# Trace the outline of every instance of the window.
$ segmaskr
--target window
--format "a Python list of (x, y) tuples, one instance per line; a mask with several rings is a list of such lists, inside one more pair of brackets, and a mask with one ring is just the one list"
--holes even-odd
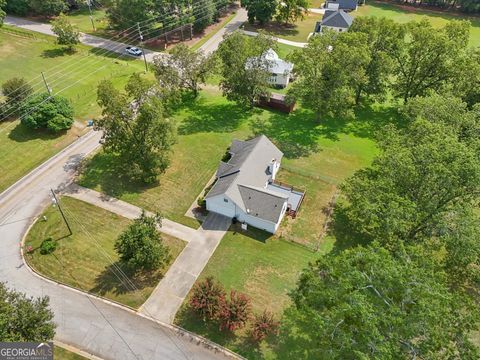
[(226, 203), (228, 203), (228, 199), (226, 198), (225, 198), (222, 200)]

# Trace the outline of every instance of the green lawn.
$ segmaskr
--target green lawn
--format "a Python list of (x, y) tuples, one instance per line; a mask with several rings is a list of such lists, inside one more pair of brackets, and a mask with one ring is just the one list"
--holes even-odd
[(233, 13), (221, 19), (221, 21), (209, 27), (206, 32), (201, 38), (192, 45), (192, 49), (197, 50), (219, 31), (224, 27), (236, 16), (236, 12), (233, 12)]
[[(69, 236), (67, 229), (60, 215), (58, 208), (51, 206), (47, 208), (40, 219), (36, 222), (27, 236), (25, 246), (26, 260), (32, 267), (42, 274), (55, 280), (113, 300), (137, 309), (148, 297), (168, 269), (168, 265), (163, 268), (153, 272), (142, 272), (135, 275), (131, 274), (118, 263), (118, 257), (114, 249), (114, 242), (131, 221), (81, 201), (67, 197), (62, 197), (60, 201), (66, 216), (72, 228), (73, 235)], [(172, 255), (169, 264), (171, 264), (184, 247), (184, 241), (162, 234), (165, 244), (169, 246)], [(41, 255), (38, 249), (42, 241), (50, 236), (58, 242), (58, 247), (53, 254)], [(119, 278), (116, 266), (121, 267), (135, 285), (135, 289), (126, 285)], [(46, 216), (47, 220), (43, 220), (42, 216)], [(30, 246), (33, 250), (28, 252)]]
[(451, 20), (458, 19), (466, 19), (470, 21), (472, 25), (470, 39), (470, 44), (473, 46), (480, 46), (480, 17), (468, 17), (453, 13), (426, 10), (408, 6), (402, 6), (374, 1), (370, 1), (365, 5), (359, 7), (357, 11), (350, 13), (354, 16), (373, 16), (389, 18), (397, 22), (404, 23), (411, 21), (418, 21), (425, 18), (429, 20), (434, 27), (442, 27)]
[[(227, 291), (234, 289), (247, 294), (251, 297), (254, 312), (259, 313), (266, 309), (274, 313), (278, 319), (283, 310), (290, 302), (288, 292), (294, 288), (298, 277), (302, 269), (310, 262), (315, 260), (321, 254), (312, 252), (300, 246), (272, 237), (268, 234), (251, 228), (245, 232), (233, 226), (223, 239), (198, 280), (199, 282), (207, 276), (213, 276), (223, 284)], [(243, 330), (237, 332), (237, 336), (233, 337), (219, 331), (218, 324), (206, 325), (187, 309), (188, 297), (182, 309), (177, 315), (175, 323), (189, 330), (204, 336), (233, 350), (250, 359), (270, 357), (272, 349), (264, 343), (261, 350), (254, 347), (247, 339), (247, 332)], [(326, 246), (321, 251), (328, 251), (330, 247)]]
[(75, 353), (69, 351), (58, 346), (54, 346), (54, 359), (57, 360), (86, 360), (86, 358), (82, 356)]
[(272, 35), (281, 38), (293, 41), (300, 42), (307, 42), (308, 35), (314, 31), (316, 23), (322, 19), (323, 15), (315, 13), (309, 13), (304, 20), (299, 20), (293, 25), (287, 25), (273, 21), (263, 26), (257, 25), (252, 25), (247, 22), (244, 25), (244, 29), (250, 31), (254, 31), (263, 30)]
[[(80, 31), (85, 33), (96, 34), (93, 30), (92, 24), (90, 18), (90, 14), (89, 10), (87, 6), (84, 6), (79, 9), (75, 11), (68, 13), (68, 16), (72, 24), (76, 26)], [(107, 16), (106, 18), (105, 10), (92, 7), (93, 18), (96, 30), (99, 34), (106, 29), (108, 25)]]
[(21, 76), (29, 80), (37, 92), (44, 92), (44, 87), (40, 72), (44, 71), (50, 86), (53, 92), (64, 96), (71, 100), (75, 109), (75, 117), (79, 122), (71, 131), (57, 135), (48, 132), (28, 130), (17, 121), (13, 121), (0, 123), (0, 152), (2, 159), (0, 166), (0, 192), (34, 168), (70, 143), (84, 131), (83, 121), (99, 115), (100, 110), (96, 102), (96, 86), (100, 80), (111, 78), (116, 85), (120, 86), (124, 84), (131, 73), (142, 70), (142, 63), (134, 60), (118, 60), (100, 55), (105, 53), (80, 45), (78, 52), (74, 54), (64, 54), (51, 36), (35, 35), (35, 39), (23, 37), (0, 31), (0, 83), (14, 76)]

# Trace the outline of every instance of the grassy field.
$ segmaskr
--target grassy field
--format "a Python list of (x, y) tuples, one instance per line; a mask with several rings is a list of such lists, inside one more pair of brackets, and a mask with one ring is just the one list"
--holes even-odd
[[(270, 234), (251, 228), (246, 232), (232, 225), (232, 228), (222, 240), (219, 246), (201, 275), (198, 282), (208, 276), (213, 276), (223, 284), (228, 292), (233, 289), (246, 293), (251, 297), (254, 312), (260, 314), (265, 308), (274, 313), (278, 319), (283, 309), (290, 303), (288, 292), (294, 288), (301, 269), (320, 255), (295, 244), (273, 238)], [(235, 337), (219, 332), (217, 323), (207, 326), (184, 306), (175, 319), (176, 324), (210, 339), (240, 353), (250, 359), (267, 357), (271, 350), (265, 343), (261, 353), (247, 341), (247, 331), (239, 331)], [(330, 248), (326, 247), (321, 251), (326, 251)]]
[(357, 11), (351, 13), (354, 17), (361, 16), (373, 16), (389, 18), (400, 23), (405, 23), (411, 21), (419, 21), (422, 19), (428, 19), (434, 27), (442, 27), (451, 20), (459, 19), (465, 19), (470, 21), (472, 25), (470, 37), (470, 44), (473, 46), (480, 46), (480, 17), (468, 17), (457, 14), (438, 11), (430, 11), (409, 6), (401, 6), (375, 1), (370, 1), (365, 5), (359, 7)]
[(35, 35), (35, 39), (23, 37), (0, 31), (0, 83), (14, 76), (21, 76), (30, 81), (36, 92), (44, 92), (44, 87), (40, 72), (44, 71), (50, 86), (55, 94), (59, 94), (71, 100), (75, 109), (75, 117), (78, 122), (71, 131), (57, 135), (47, 132), (30, 130), (26, 128), (17, 121), (13, 121), (0, 123), (0, 152), (2, 159), (0, 166), (0, 192), (31, 170), (73, 141), (84, 131), (83, 121), (99, 115), (100, 110), (96, 102), (96, 86), (101, 79), (112, 79), (115, 84), (119, 86), (123, 85), (131, 73), (142, 70), (142, 63), (131, 60), (116, 59), (101, 55), (106, 53), (86, 47), (80, 46), (76, 54), (66, 54), (54, 42), (52, 37)]
[(86, 358), (77, 354), (64, 349), (58, 346), (54, 346), (54, 359), (57, 360), (86, 360)]
[[(131, 221), (81, 201), (64, 196), (60, 201), (72, 228), (73, 235), (67, 237), (68, 231), (56, 207), (50, 206), (43, 214), (47, 219), (37, 221), (27, 236), (25, 247), (33, 249), (29, 254), (26, 250), (26, 258), (29, 264), (40, 273), (55, 280), (113, 300), (135, 308), (139, 307), (148, 297), (176, 257), (184, 247), (184, 242), (175, 238), (162, 234), (162, 238), (171, 251), (171, 259), (168, 265), (158, 271), (135, 274), (131, 274), (118, 263), (118, 257), (114, 249), (114, 242)], [(58, 247), (53, 254), (41, 255), (38, 249), (42, 241), (50, 236), (58, 242)], [(135, 285), (135, 289), (127, 286), (118, 278), (117, 265), (124, 270)]]

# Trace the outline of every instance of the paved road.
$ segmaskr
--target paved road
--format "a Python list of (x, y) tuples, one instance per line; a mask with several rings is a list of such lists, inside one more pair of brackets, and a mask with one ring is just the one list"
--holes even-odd
[[(171, 266), (145, 303), (140, 307), (140, 312), (165, 323), (173, 323), (176, 314), (185, 298), (204, 268), (231, 224), (231, 219), (216, 214), (210, 213), (199, 229), (195, 230), (166, 219), (162, 220), (162, 226), (159, 230), (187, 242), (187, 245)], [(141, 209), (123, 201), (106, 196), (98, 192), (73, 185), (66, 190), (66, 194), (127, 218), (133, 219), (140, 215)]]
[(201, 46), (200, 49), (202, 51), (206, 54), (209, 54), (217, 50), (219, 45), (223, 40), (224, 35), (231, 33), (235, 31), (240, 28), (243, 23), (248, 20), (247, 11), (243, 8), (239, 8), (234, 18), (224, 27), (220, 30)]
[(173, 329), (154, 322), (122, 308), (91, 297), (72, 289), (54, 284), (32, 273), (24, 263), (20, 250), (20, 242), (33, 220), (51, 200), (49, 192), (49, 188), (60, 189), (68, 185), (80, 160), (99, 146), (100, 133), (90, 132), (39, 167), (0, 195), (0, 246), (2, 250), (0, 256), (0, 281), (7, 282), (8, 286), (32, 296), (49, 295), (57, 326), (57, 340), (107, 360), (140, 359), (146, 360), (167, 359), (221, 359), (225, 356), (207, 349), (186, 337), (178, 336)]

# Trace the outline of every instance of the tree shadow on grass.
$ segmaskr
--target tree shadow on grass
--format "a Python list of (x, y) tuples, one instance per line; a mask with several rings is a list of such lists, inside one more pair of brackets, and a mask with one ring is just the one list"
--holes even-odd
[(43, 51), (41, 56), (44, 58), (52, 58), (61, 57), (67, 55), (74, 55), (75, 53), (75, 51), (73, 51), (67, 48), (54, 48), (52, 49), (46, 49)]
[(233, 235), (234, 236), (238, 234), (241, 235), (251, 238), (253, 240), (255, 240), (265, 244), (269, 239), (273, 238), (272, 234), (262, 230), (249, 226), (248, 226), (246, 231), (241, 228), (241, 224), (237, 222), (237, 223), (231, 225), (229, 231), (231, 231)]
[[(156, 286), (163, 276), (160, 270), (147, 272), (146, 271), (138, 272), (133, 271), (120, 262), (116, 262), (106, 267), (95, 279), (95, 286), (89, 291), (103, 296), (108, 293), (112, 293), (118, 295), (129, 293), (136, 290), (136, 289), (141, 290), (147, 287)], [(128, 283), (126, 282), (124, 273), (129, 280)]]
[(235, 131), (241, 122), (247, 119), (253, 114), (259, 111), (258, 109), (249, 110), (234, 103), (229, 102), (218, 104), (213, 104), (200, 99), (190, 101), (185, 108), (189, 110), (190, 115), (182, 121), (178, 129), (180, 135), (187, 135), (204, 132), (217, 132), (222, 133)]
[(263, 25), (257, 24), (254, 25), (248, 24), (245, 25), (245, 29), (251, 31), (256, 31), (261, 30), (268, 33), (268, 34), (280, 36), (295, 36), (299, 34), (299, 30), (298, 30), (296, 25), (289, 24), (285, 24), (277, 21), (271, 21)]
[(52, 140), (60, 137), (66, 134), (67, 130), (60, 131), (55, 133), (46, 129), (32, 129), (21, 123), (19, 123), (8, 135), (9, 139), (18, 142), (26, 142), (37, 139), (46, 140)]
[[(127, 54), (124, 48), (115, 48), (115, 51), (108, 51), (100, 47), (93, 47), (88, 51), (88, 55), (94, 55), (112, 59), (116, 61), (121, 60), (128, 62), (132, 62), (144, 59), (141, 57), (135, 57)], [(102, 38), (98, 38), (98, 40), (93, 41), (92, 47), (96, 41), (99, 45), (103, 44), (104, 40)]]
[(151, 188), (158, 186), (158, 182), (150, 184), (146, 184), (141, 181), (136, 180), (127, 175), (123, 169), (125, 165), (119, 157), (114, 154), (101, 152), (85, 162), (81, 167), (81, 174), (77, 182), (82, 186), (93, 189), (97, 187), (101, 187), (101, 191), (106, 194), (113, 197), (118, 197), (126, 193), (141, 193)]
[(399, 128), (405, 127), (407, 123), (404, 117), (399, 112), (397, 107), (388, 107), (384, 106), (380, 107), (376, 107), (372, 105), (358, 106), (355, 111), (356, 118), (345, 126), (345, 131), (353, 134), (359, 137), (373, 139), (375, 138), (378, 131), (388, 125), (392, 124)]

